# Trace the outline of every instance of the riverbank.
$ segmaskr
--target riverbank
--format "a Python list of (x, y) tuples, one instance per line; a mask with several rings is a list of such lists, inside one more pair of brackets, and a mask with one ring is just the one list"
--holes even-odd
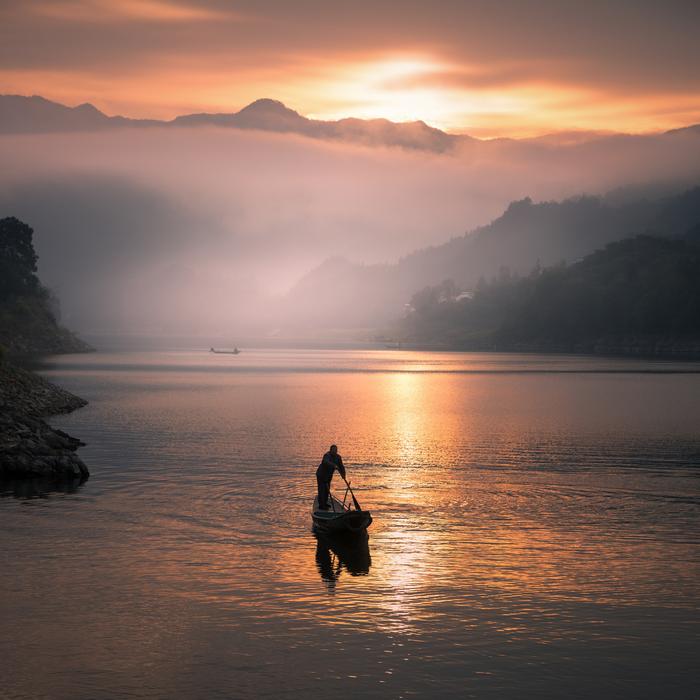
[(9, 479), (43, 477), (62, 479), (83, 479), (89, 477), (89, 469), (75, 452), (84, 443), (60, 430), (54, 429), (43, 420), (46, 416), (70, 412), (86, 405), (87, 401), (66, 391), (35, 374), (7, 363), (0, 362), (0, 478)]
[(461, 338), (439, 342), (423, 342), (419, 340), (405, 339), (384, 342), (388, 349), (513, 353), (563, 354), (662, 360), (700, 361), (700, 337), (688, 338), (660, 335), (612, 335), (581, 341), (567, 343), (547, 340), (510, 342), (482, 334), (474, 334), (469, 338)]

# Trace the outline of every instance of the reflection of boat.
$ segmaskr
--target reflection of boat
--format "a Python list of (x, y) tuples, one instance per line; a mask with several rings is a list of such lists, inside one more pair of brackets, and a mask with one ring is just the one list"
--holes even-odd
[(367, 575), (371, 565), (371, 559), (369, 549), (369, 538), (365, 530), (360, 535), (341, 536), (337, 535), (331, 536), (321, 532), (316, 532), (317, 543), (316, 556), (316, 563), (322, 578), (327, 581), (333, 582), (337, 580), (343, 567), (353, 576)]
[(312, 518), (315, 529), (330, 533), (362, 533), (372, 522), (371, 512), (359, 509), (357, 501), (353, 498), (355, 507), (351, 508), (346, 502), (347, 490), (343, 502), (330, 494), (330, 507), (326, 510), (320, 510), (318, 506), (318, 496), (314, 500), (312, 511)]
[(210, 351), (211, 353), (220, 354), (232, 354), (236, 355), (240, 353), (240, 350), (236, 347), (232, 350), (217, 350), (212, 347), (211, 346)]

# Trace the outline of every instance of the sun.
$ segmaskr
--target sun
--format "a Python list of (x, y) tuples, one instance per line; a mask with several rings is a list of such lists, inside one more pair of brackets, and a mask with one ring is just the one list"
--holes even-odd
[(322, 88), (325, 104), (338, 106), (337, 112), (331, 107), (316, 111), (312, 116), (323, 119), (337, 119), (349, 116), (365, 119), (383, 118), (396, 122), (422, 121), (439, 128), (450, 126), (452, 113), (455, 109), (454, 97), (438, 85), (432, 84), (431, 76), (437, 76), (446, 69), (445, 65), (433, 59), (421, 57), (393, 57), (340, 67)]

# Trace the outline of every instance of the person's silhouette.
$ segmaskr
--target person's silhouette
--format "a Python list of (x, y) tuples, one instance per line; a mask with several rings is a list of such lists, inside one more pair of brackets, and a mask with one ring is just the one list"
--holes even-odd
[(335, 470), (337, 470), (343, 479), (347, 478), (342, 459), (335, 444), (333, 444), (327, 453), (325, 453), (319, 466), (316, 473), (318, 492), (318, 507), (322, 510), (328, 510), (329, 506), (328, 502), (330, 490), (330, 484)]

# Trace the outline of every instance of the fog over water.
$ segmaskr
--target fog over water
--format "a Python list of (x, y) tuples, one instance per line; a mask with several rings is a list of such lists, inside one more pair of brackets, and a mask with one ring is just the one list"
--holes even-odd
[(42, 278), (61, 298), (64, 322), (80, 332), (206, 335), (229, 332), (267, 334), (277, 326), (276, 303), (302, 275), (333, 255), (364, 263), (391, 262), (418, 248), (441, 243), (497, 216), (511, 200), (529, 196), (536, 200), (604, 192), (619, 186), (692, 182), (699, 172), (700, 140), (694, 135), (625, 137), (568, 146), (550, 142), (472, 142), (449, 156), (324, 142), (292, 136), (220, 129), (133, 129), (90, 134), (53, 134), (0, 137), (0, 213), (19, 217), (34, 227)]

